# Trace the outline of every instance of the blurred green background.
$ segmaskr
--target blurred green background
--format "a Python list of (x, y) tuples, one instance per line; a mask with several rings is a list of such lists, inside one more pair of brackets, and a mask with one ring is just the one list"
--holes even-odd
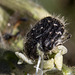
[(68, 20), (66, 21), (70, 24), (66, 26), (68, 27), (67, 28), (69, 32), (69, 33), (73, 34), (72, 35), (71, 39), (65, 43), (66, 46), (68, 50), (68, 52), (65, 56), (65, 60), (63, 61), (66, 61), (66, 64), (73, 65), (75, 65), (75, 57), (74, 59), (75, 55), (75, 0), (34, 0), (34, 1), (44, 7), (49, 13), (53, 14), (53, 13), (57, 15), (60, 15), (66, 17), (64, 18)]

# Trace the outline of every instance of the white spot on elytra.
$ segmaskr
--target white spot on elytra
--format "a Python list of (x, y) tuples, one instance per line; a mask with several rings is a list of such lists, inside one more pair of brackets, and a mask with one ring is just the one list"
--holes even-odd
[(31, 29), (34, 30), (35, 30), (35, 28)]
[(43, 27), (40, 28), (43, 29)]
[(42, 34), (39, 35), (35, 37), (38, 38), (42, 36)]
[(52, 34), (52, 32), (48, 32), (51, 34)]
[(48, 20), (49, 23), (52, 21)]
[(61, 39), (64, 39), (65, 38), (64, 34), (62, 37), (61, 35)]
[(55, 40), (53, 39), (50, 41), (53, 42)]
[(59, 31), (60, 32), (56, 32), (56, 34), (61, 34), (59, 35), (63, 34)]
[(54, 26), (59, 26), (56, 24), (54, 24)]
[(45, 46), (47, 47), (48, 46), (50, 42), (47, 42)]
[(33, 34), (34, 33), (30, 34), (33, 35)]

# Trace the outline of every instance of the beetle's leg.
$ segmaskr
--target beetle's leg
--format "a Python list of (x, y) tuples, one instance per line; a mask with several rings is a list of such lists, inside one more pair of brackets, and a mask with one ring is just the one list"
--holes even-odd
[(55, 43), (56, 46), (64, 44), (64, 43), (70, 39), (72, 35), (66, 32), (64, 36), (63, 34), (60, 39), (58, 39)]
[(64, 43), (70, 39), (72, 35), (68, 33), (67, 36), (63, 41), (63, 43)]

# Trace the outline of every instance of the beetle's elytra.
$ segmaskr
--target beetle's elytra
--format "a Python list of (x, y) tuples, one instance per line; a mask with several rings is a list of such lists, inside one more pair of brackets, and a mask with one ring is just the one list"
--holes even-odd
[(65, 31), (65, 25), (62, 24), (64, 23), (60, 23), (62, 22), (57, 19), (49, 16), (50, 17), (46, 17), (41, 20), (35, 24), (35, 25), (28, 33), (26, 37), (26, 43), (24, 45), (25, 48), (24, 49), (25, 52), (28, 57), (32, 59), (37, 59), (38, 58), (37, 49), (37, 45), (39, 42), (40, 46), (41, 47), (39, 47), (41, 51), (45, 53), (48, 52), (53, 49), (53, 47), (57, 45), (59, 43), (59, 39), (62, 40), (61, 38), (63, 35)]

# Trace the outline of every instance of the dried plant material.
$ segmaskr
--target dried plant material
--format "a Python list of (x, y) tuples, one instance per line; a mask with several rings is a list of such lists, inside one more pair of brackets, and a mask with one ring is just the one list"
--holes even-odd
[(61, 53), (63, 55), (67, 53), (67, 48), (65, 46), (61, 45), (58, 46), (54, 48), (53, 48), (52, 52), (55, 53)]
[(63, 65), (62, 71), (63, 73), (63, 75), (75, 75), (75, 74), (72, 73), (72, 69), (70, 68), (67, 67), (69, 66)]
[(54, 58), (54, 62), (56, 66), (56, 67), (58, 70), (62, 70), (63, 62), (63, 56), (59, 53), (57, 53)]
[(49, 60), (44, 60), (44, 62), (43, 69), (48, 70), (46, 69), (51, 69), (51, 71), (54, 67), (54, 59), (53, 58)]
[(26, 57), (26, 56), (21, 53), (17, 52), (15, 52), (16, 55), (25, 62), (30, 63), (28, 64), (33, 64), (31, 60)]

